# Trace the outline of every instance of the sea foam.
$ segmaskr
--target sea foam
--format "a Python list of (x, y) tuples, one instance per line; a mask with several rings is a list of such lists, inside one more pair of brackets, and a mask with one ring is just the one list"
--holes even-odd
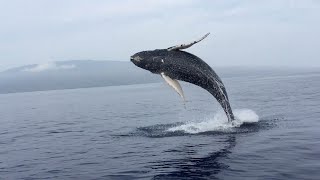
[(231, 131), (235, 127), (239, 127), (244, 123), (254, 123), (259, 121), (259, 117), (253, 110), (249, 109), (235, 109), (234, 111), (235, 119), (232, 123), (228, 123), (227, 117), (223, 111), (219, 111), (209, 118), (210, 117), (204, 118), (204, 120), (200, 122), (189, 122), (182, 125), (176, 126), (168, 129), (167, 131), (184, 131), (184, 132), (193, 134), (210, 131)]

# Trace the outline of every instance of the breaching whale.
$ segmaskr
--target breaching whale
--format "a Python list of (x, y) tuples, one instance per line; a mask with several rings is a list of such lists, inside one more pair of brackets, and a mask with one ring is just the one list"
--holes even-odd
[(235, 119), (230, 105), (227, 93), (225, 87), (220, 78), (208, 64), (198, 57), (190, 53), (181, 50), (190, 47), (206, 38), (210, 33), (208, 33), (198, 40), (192, 42), (187, 44), (183, 44), (170, 47), (166, 49), (159, 49), (139, 52), (130, 57), (130, 60), (137, 66), (141, 68), (149, 71), (156, 74), (160, 74), (169, 85), (180, 95), (183, 100), (185, 100), (183, 91), (178, 81), (179, 80), (191, 83), (198, 86), (202, 87), (215, 97), (222, 107), (226, 114), (229, 122), (231, 122)]

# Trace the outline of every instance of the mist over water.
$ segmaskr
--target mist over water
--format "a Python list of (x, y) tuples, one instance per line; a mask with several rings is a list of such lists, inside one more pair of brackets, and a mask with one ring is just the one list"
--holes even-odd
[(227, 123), (227, 118), (216, 100), (204, 90), (190, 84), (182, 83), (187, 101), (185, 107), (177, 94), (164, 83), (79, 89), (6, 94), (0, 94), (0, 144), (0, 177), (4, 179), (169, 179), (318, 179), (320, 166), (319, 162), (320, 94), (320, 73), (315, 72), (299, 74), (289, 74), (277, 71), (266, 76), (251, 74), (247, 76), (235, 76), (223, 78), (236, 119), (233, 124)]

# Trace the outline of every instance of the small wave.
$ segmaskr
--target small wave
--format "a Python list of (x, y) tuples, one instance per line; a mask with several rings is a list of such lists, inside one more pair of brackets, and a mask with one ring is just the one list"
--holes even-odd
[(235, 120), (235, 121), (229, 124), (226, 116), (223, 111), (220, 111), (213, 115), (213, 118), (206, 118), (204, 121), (200, 122), (191, 122), (181, 125), (169, 128), (167, 131), (172, 132), (178, 131), (182, 131), (188, 133), (193, 134), (211, 131), (215, 131), (232, 132), (234, 131), (234, 128), (239, 127), (243, 124), (255, 123), (259, 121), (259, 117), (253, 110), (247, 109), (238, 109), (234, 110)]

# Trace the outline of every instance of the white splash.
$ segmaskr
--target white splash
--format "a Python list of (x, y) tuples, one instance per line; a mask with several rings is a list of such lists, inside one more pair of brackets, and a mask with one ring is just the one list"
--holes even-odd
[(232, 128), (241, 126), (244, 123), (252, 123), (257, 122), (259, 121), (259, 117), (253, 110), (247, 109), (235, 109), (234, 112), (235, 117), (235, 121), (231, 123), (228, 123), (227, 117), (223, 111), (220, 111), (215, 114), (214, 114), (213, 118), (208, 118), (201, 122), (191, 122), (178, 126), (169, 129), (166, 131), (184, 131), (184, 132), (193, 134), (210, 131), (232, 131)]
[(43, 71), (55, 69), (55, 70), (60, 69), (71, 69), (75, 68), (75, 65), (74, 64), (68, 65), (57, 65), (56, 63), (52, 62), (47, 62), (49, 63), (39, 64), (38, 64), (33, 67), (23, 69), (23, 71), (32, 72), (41, 72)]

